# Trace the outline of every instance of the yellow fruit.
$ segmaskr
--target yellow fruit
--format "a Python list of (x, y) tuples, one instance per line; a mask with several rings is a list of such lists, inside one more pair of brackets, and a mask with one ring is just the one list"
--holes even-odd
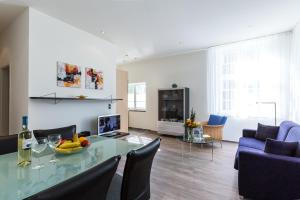
[(71, 148), (80, 147), (81, 146), (79, 141), (77, 142), (69, 142), (71, 143), (67, 142), (66, 144), (66, 142), (60, 145), (59, 148), (63, 149), (67, 149)]
[(81, 147), (75, 147), (73, 148), (64, 149), (62, 148), (57, 148), (56, 149), (55, 148), (56, 152), (65, 154), (69, 154), (77, 152), (81, 150), (83, 148)]
[(73, 136), (73, 142), (79, 142), (78, 134), (76, 132)]

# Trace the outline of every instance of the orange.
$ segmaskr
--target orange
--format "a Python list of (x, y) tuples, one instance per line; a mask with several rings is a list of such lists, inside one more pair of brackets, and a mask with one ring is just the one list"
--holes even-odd
[(85, 137), (80, 137), (79, 139), (80, 143), (87, 140), (87, 138)]

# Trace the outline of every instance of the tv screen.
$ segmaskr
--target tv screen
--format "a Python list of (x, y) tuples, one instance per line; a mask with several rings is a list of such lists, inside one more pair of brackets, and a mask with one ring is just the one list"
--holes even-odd
[(120, 130), (120, 115), (119, 115), (115, 114), (117, 115), (113, 115), (99, 116), (98, 119), (98, 134), (100, 135), (106, 133), (113, 132), (119, 130)]

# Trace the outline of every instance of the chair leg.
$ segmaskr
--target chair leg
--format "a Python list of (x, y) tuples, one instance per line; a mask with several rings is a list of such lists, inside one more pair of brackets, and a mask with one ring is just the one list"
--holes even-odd
[(220, 143), (222, 149), (222, 140), (220, 140)]

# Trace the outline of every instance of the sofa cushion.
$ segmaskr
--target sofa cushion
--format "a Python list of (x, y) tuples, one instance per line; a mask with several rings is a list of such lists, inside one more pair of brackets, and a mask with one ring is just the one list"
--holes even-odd
[(298, 146), (296, 150), (295, 157), (300, 157), (300, 142), (298, 142)]
[(239, 152), (242, 151), (249, 151), (251, 152), (262, 153), (263, 155), (264, 151), (262, 151), (262, 150), (249, 147), (243, 146), (239, 146), (237, 150), (235, 158), (234, 167), (237, 171), (239, 166), (239, 162), (238, 164), (239, 156)]
[[(286, 138), (285, 141), (288, 142), (292, 142), (296, 141), (300, 142), (300, 126), (296, 126), (292, 127), (288, 133)], [(300, 157), (300, 144), (299, 142), (298, 147), (295, 154), (296, 157)]]
[(288, 133), (292, 127), (299, 126), (299, 125), (291, 121), (283, 121), (280, 125), (279, 132), (278, 130), (277, 140), (282, 141), (284, 141), (286, 138), (288, 134)]
[(271, 126), (265, 125), (258, 123), (258, 126), (257, 131), (255, 135), (255, 138), (261, 140), (265, 141), (268, 138), (272, 139), (276, 139), (277, 138), (278, 130), (279, 132), (279, 127), (275, 126)]
[(291, 142), (279, 141), (271, 139), (267, 139), (266, 141), (265, 148), (264, 152), (278, 155), (291, 156), (295, 156), (296, 151), (298, 146), (298, 142)]
[(285, 141), (290, 142), (296, 141), (300, 141), (300, 126), (296, 126), (298, 127), (292, 127), (288, 133), (286, 138)]
[(260, 140), (254, 139), (256, 138), (241, 137), (239, 140), (239, 146), (249, 147), (252, 148), (260, 150), (264, 150), (265, 146), (265, 142)]

